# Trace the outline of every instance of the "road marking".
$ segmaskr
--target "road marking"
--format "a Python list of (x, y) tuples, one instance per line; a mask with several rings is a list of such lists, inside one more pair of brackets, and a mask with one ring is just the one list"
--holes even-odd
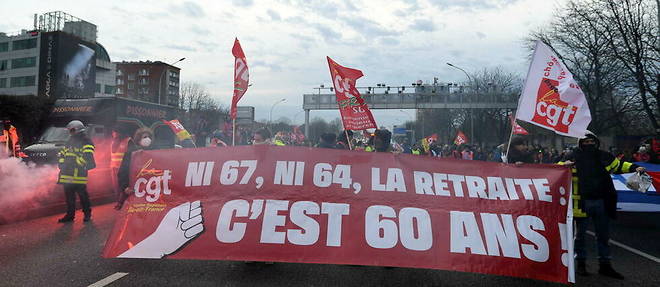
[(88, 286), (89, 287), (101, 287), (106, 286), (119, 279), (129, 274), (130, 273), (117, 272), (99, 281)]
[[(609, 243), (613, 245), (621, 248), (638, 255), (648, 259), (657, 263), (660, 263), (660, 258), (658, 258), (631, 247), (624, 244), (611, 239), (610, 238)], [(586, 231), (586, 233), (590, 235), (595, 237), (595, 233), (591, 231)]]

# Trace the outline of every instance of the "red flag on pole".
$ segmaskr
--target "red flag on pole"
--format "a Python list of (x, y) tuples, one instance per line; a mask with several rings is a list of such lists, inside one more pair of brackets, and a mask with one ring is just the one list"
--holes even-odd
[(355, 86), (356, 80), (363, 76), (363, 73), (359, 70), (344, 67), (334, 62), (331, 58), (327, 57), (328, 62), (338, 104), (345, 130), (362, 130), (377, 127), (374, 119), (367, 105), (362, 98)]
[(461, 131), (459, 130), (456, 137), (454, 141), (454, 144), (459, 145), (468, 143), (468, 139), (466, 135)]
[(512, 115), (510, 115), (511, 124), (513, 129), (513, 134), (518, 135), (528, 135), (529, 133), (522, 127), (516, 122)]
[(232, 119), (236, 119), (237, 105), (239, 101), (247, 90), (249, 82), (249, 75), (248, 68), (245, 55), (241, 47), (239, 40), (236, 38), (232, 49), (232, 53), (235, 58), (234, 71), (234, 86), (232, 102), (230, 112), (230, 116)]

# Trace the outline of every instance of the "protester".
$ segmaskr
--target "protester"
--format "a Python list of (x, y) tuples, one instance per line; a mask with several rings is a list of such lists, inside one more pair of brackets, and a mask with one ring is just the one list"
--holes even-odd
[(415, 143), (412, 147), (411, 152), (414, 155), (421, 155), (422, 153), (422, 149), (419, 144)]
[(641, 145), (636, 153), (633, 154), (633, 157), (636, 162), (648, 162), (650, 159), (651, 158), (648, 152), (648, 148), (644, 145)]
[(270, 141), (271, 135), (270, 130), (263, 128), (254, 132), (253, 137), (252, 145), (268, 145), (272, 144), (271, 139)]
[(61, 223), (74, 221), (76, 204), (76, 194), (78, 194), (84, 215), (83, 221), (88, 222), (91, 218), (91, 206), (87, 189), (88, 175), (88, 171), (96, 167), (94, 159), (94, 145), (85, 132), (85, 126), (81, 121), (73, 120), (67, 124), (66, 128), (69, 130), (70, 136), (64, 147), (58, 154), (58, 166), (60, 170), (58, 178), (58, 184), (62, 184), (64, 189), (67, 207), (65, 216), (57, 220)]
[(119, 188), (118, 177), (118, 172), (121, 166), (122, 161), (126, 152), (127, 152), (130, 139), (131, 138), (122, 133), (122, 132), (116, 125), (112, 130), (112, 135), (110, 161), (111, 175), (113, 187), (115, 194), (115, 199), (118, 200), (122, 196), (123, 192), (123, 188)]
[(573, 198), (575, 199), (573, 207), (573, 215), (576, 223), (575, 250), (577, 262), (577, 274), (583, 276), (589, 275), (586, 265), (587, 254), (585, 244), (585, 236), (588, 225), (588, 219), (592, 220), (595, 227), (600, 267), (599, 274), (618, 279), (624, 279), (624, 276), (612, 268), (609, 246), (609, 218), (615, 218), (616, 212), (617, 194), (609, 173), (626, 173), (636, 171), (641, 172), (645, 169), (629, 162), (622, 162), (613, 155), (599, 149), (600, 142), (596, 135), (588, 131), (584, 137), (578, 140), (578, 146), (567, 160), (558, 163), (564, 165), (571, 166), (573, 174)]
[[(350, 149), (350, 147), (348, 144), (349, 141), (352, 140), (353, 135), (353, 131), (349, 130), (345, 130), (338, 135), (336, 142), (336, 149)], [(347, 136), (348, 133), (348, 138)]]
[(374, 148), (376, 152), (387, 152), (391, 151), (390, 145), (391, 141), (391, 132), (385, 129), (377, 129), (374, 133)]
[(224, 137), (222, 132), (217, 130), (213, 132), (211, 136), (210, 145), (213, 147), (224, 147), (228, 146), (226, 142), (223, 139)]
[(321, 148), (328, 148), (332, 149), (336, 148), (336, 135), (333, 133), (325, 133), (320, 136), (320, 140), (316, 147)]
[(461, 158), (464, 160), (473, 160), (474, 156), (473, 152), (471, 151), (469, 146), (465, 145), (463, 148), (463, 150), (461, 153)]
[(278, 146), (286, 146), (288, 142), (287, 138), (284, 133), (285, 132), (279, 131), (281, 132), (277, 132), (274, 138), (272, 144)]
[(518, 165), (525, 163), (534, 163), (534, 154), (529, 150), (524, 138), (520, 136), (515, 136), (511, 141), (511, 145), (509, 149), (509, 153), (506, 158), (507, 158), (507, 163), (514, 163)]
[(127, 149), (122, 160), (121, 165), (117, 174), (118, 187), (122, 191), (117, 199), (117, 203), (114, 208), (120, 211), (127, 197), (132, 193), (132, 189), (129, 186), (129, 174), (133, 151), (152, 149), (152, 144), (154, 136), (153, 132), (148, 128), (141, 128), (136, 130), (133, 137), (127, 142)]
[(17, 130), (11, 123), (9, 120), (2, 120), (2, 130), (0, 133), (0, 156), (18, 157), (19, 151), (19, 138)]

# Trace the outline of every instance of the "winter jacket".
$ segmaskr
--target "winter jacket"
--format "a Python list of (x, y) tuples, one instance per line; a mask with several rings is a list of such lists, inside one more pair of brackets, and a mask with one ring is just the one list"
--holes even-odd
[(94, 156), (94, 150), (95, 148), (92, 141), (83, 133), (79, 133), (70, 137), (65, 146), (58, 154), (58, 164), (60, 171), (58, 178), (58, 184), (87, 184), (88, 180), (88, 171), (96, 167)]
[[(610, 153), (601, 150), (597, 150), (592, 154), (576, 149), (577, 150), (565, 158), (575, 163), (571, 168), (572, 174), (572, 183), (573, 213), (574, 217), (588, 217), (584, 208), (584, 199), (603, 199), (605, 204), (606, 212), (611, 218), (616, 218), (617, 193), (614, 187), (610, 174), (617, 174), (634, 172), (638, 165), (620, 160)], [(557, 164), (563, 165), (565, 161), (561, 161)]]

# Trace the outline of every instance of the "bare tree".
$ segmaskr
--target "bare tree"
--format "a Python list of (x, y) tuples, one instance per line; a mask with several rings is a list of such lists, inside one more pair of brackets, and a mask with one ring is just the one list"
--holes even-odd
[(540, 40), (552, 47), (568, 67), (586, 95), (592, 115), (591, 130), (600, 133), (614, 132), (618, 134), (645, 134), (658, 127), (658, 112), (657, 97), (649, 97), (648, 93), (657, 95), (658, 60), (657, 54), (657, 17), (648, 17), (654, 10), (649, 0), (596, 0), (587, 2), (572, 0), (555, 12), (554, 18), (548, 25), (547, 29), (534, 32), (527, 38), (530, 50), (534, 41)]
[(184, 82), (181, 87), (179, 103), (180, 113), (180, 119), (184, 122), (184, 126), (192, 133), (197, 135), (197, 137), (205, 137), (218, 127), (220, 123), (223, 123), (226, 119), (228, 114), (228, 110), (217, 102), (204, 86), (195, 82)]

